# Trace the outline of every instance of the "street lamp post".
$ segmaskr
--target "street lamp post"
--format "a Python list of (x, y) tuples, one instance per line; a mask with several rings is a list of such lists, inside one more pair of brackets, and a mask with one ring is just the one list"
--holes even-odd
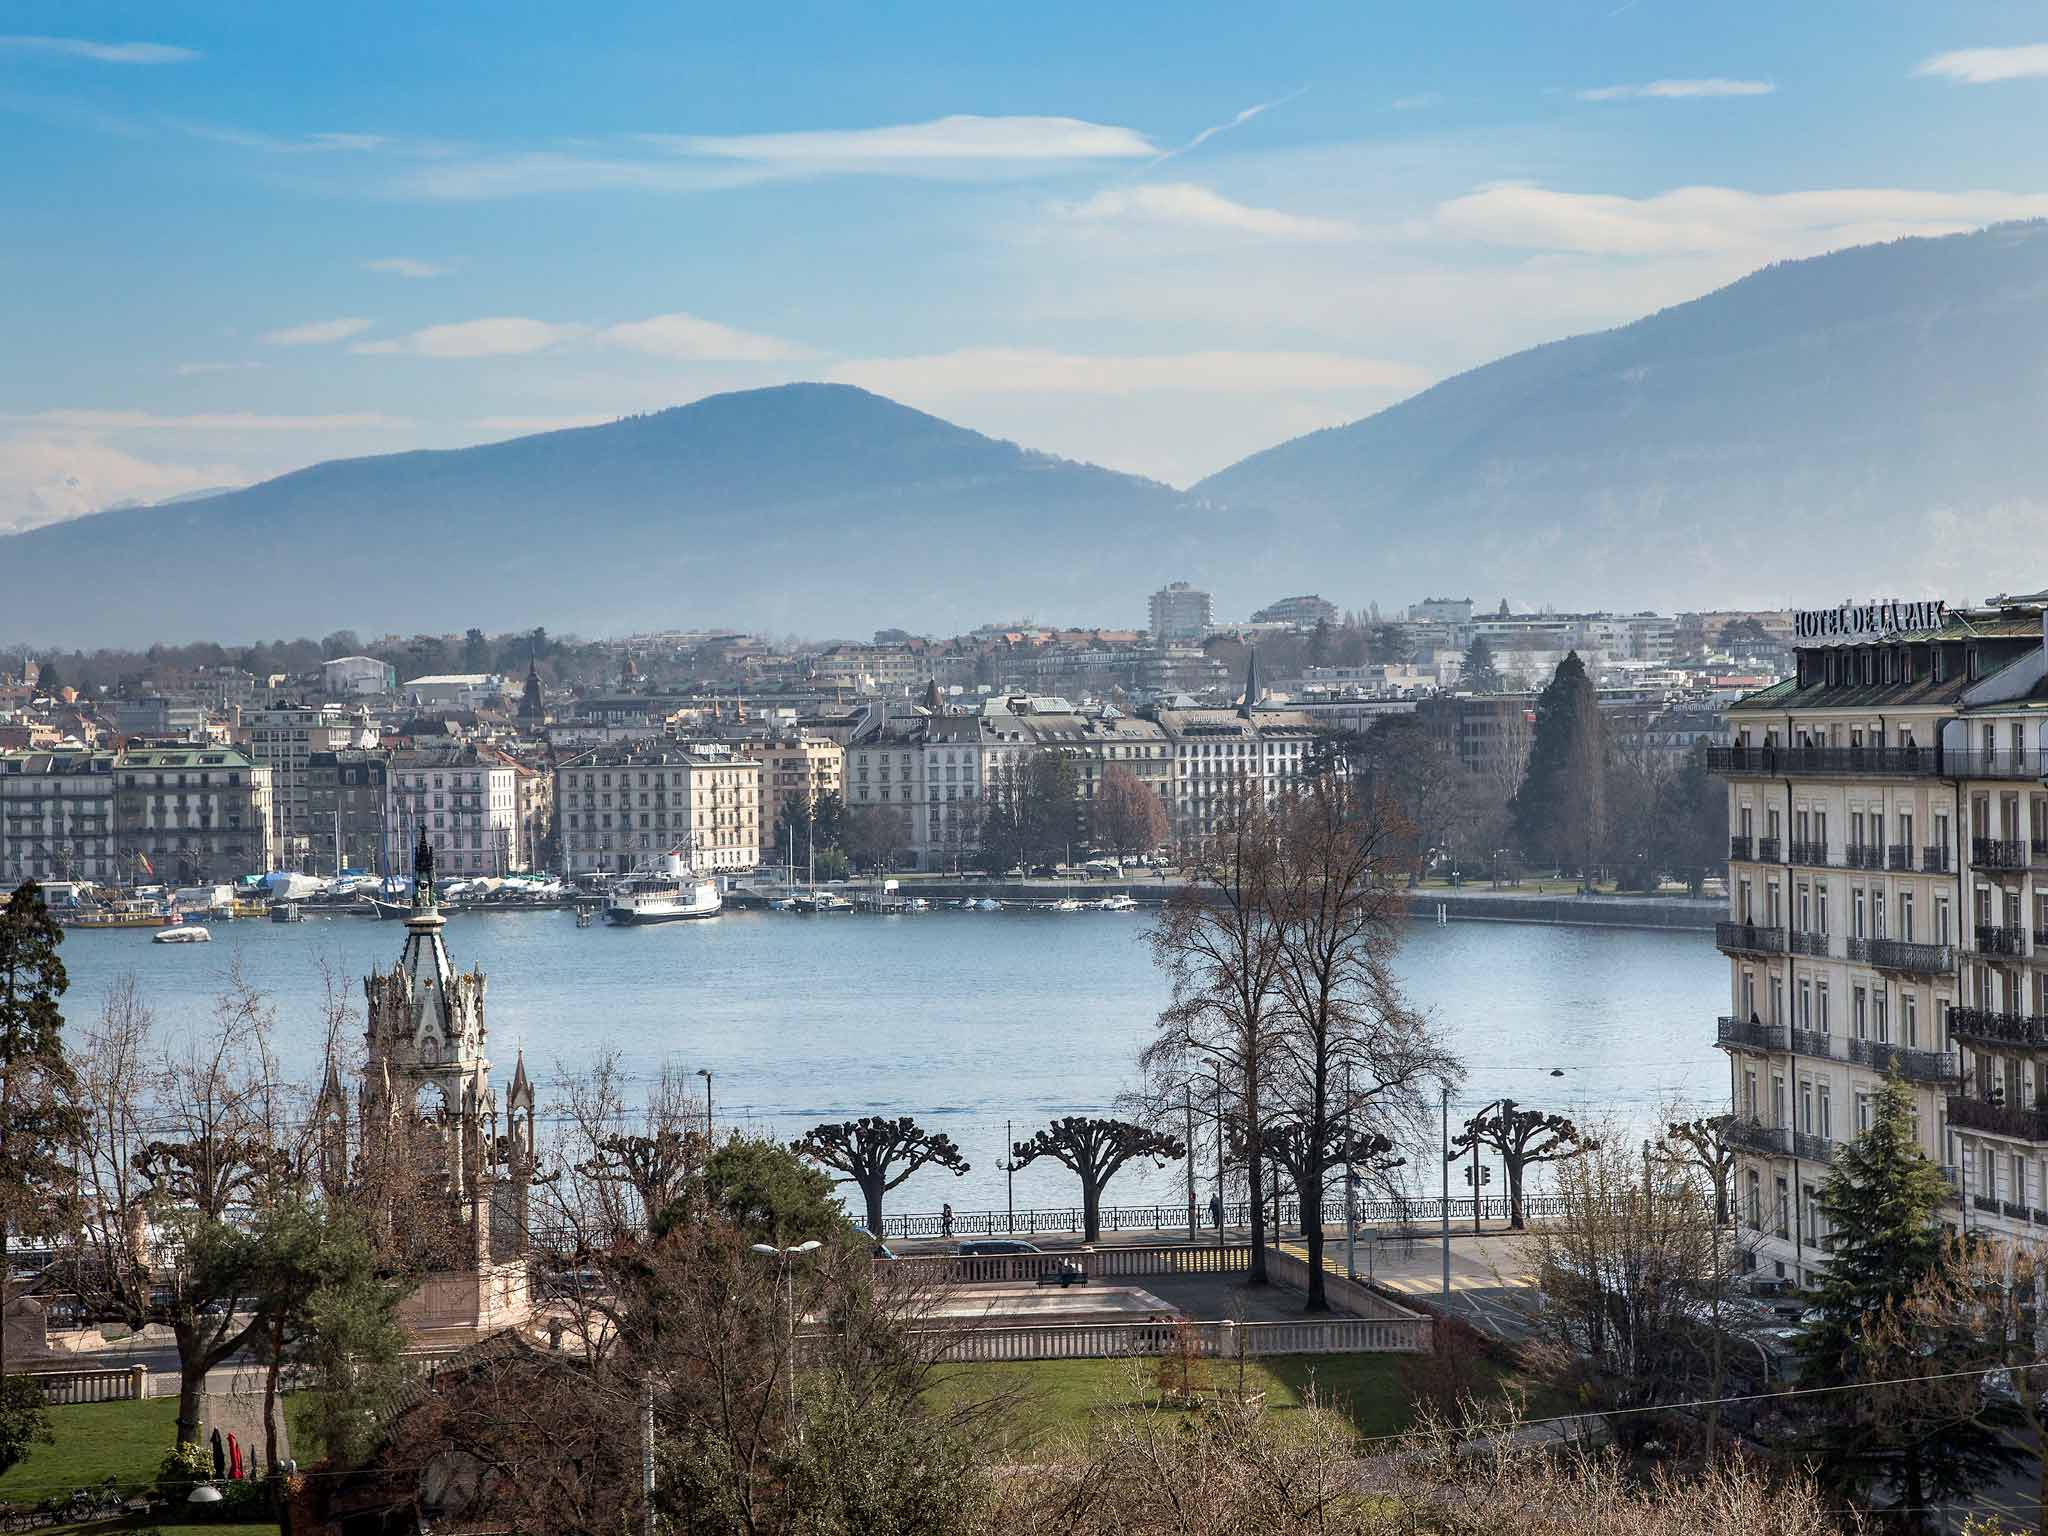
[(1441, 1178), (1441, 1292), (1447, 1302), (1451, 1291), (1451, 1252), (1450, 1201), (1448, 1189), (1448, 1170), (1451, 1160), (1448, 1148), (1448, 1119), (1449, 1085), (1446, 1081), (1441, 1086), (1442, 1143), (1444, 1153)]
[(822, 1245), (814, 1239), (797, 1245), (781, 1247), (763, 1243), (750, 1244), (751, 1252), (777, 1260), (783, 1286), (787, 1329), (786, 1397), (788, 1432), (792, 1439), (800, 1442), (802, 1437), (796, 1410), (795, 1367), (794, 1352), (796, 1324), (792, 1275), (789, 1262), (790, 1258), (814, 1252)]
[(997, 1165), (1006, 1175), (1006, 1186), (1008, 1233), (1015, 1234), (1014, 1209), (1014, 1175), (1019, 1165), (1015, 1155), (1015, 1144), (1013, 1138), (1013, 1121), (1005, 1120), (1005, 1155)]
[(715, 1139), (715, 1123), (713, 1113), (713, 1072), (708, 1069), (698, 1069), (696, 1074), (706, 1082), (706, 1131), (707, 1143)]

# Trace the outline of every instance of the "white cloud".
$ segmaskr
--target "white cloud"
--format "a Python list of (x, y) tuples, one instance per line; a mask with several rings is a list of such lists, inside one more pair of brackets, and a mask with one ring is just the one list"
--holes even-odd
[(403, 257), (385, 257), (365, 261), (361, 264), (364, 271), (413, 279), (424, 279), (443, 275), (448, 269), (444, 266), (421, 260)]
[(1598, 102), (1627, 99), (1675, 99), (1749, 97), (1772, 94), (1776, 88), (1773, 82), (1712, 77), (1692, 79), (1664, 79), (1645, 83), (1616, 85), (1582, 90), (1575, 93), (1579, 100)]
[(366, 318), (345, 317), (273, 330), (262, 334), (258, 339), (268, 345), (302, 345), (325, 344), (343, 341), (370, 328), (372, 322)]
[(1256, 393), (1360, 388), (1407, 392), (1431, 382), (1428, 372), (1399, 362), (1321, 353), (1276, 351), (1214, 351), (1132, 356), (1074, 354), (1051, 349), (990, 347), (963, 349), (940, 354), (854, 360), (833, 367), (827, 376), (833, 381), (856, 384), (896, 398), (936, 399), (995, 394), (1121, 395), (1159, 391), (1182, 393)]
[(176, 123), (176, 127), (198, 139), (276, 154), (357, 154), (374, 152), (392, 145), (395, 141), (384, 135), (356, 132), (322, 131), (295, 137), (283, 137), (259, 132), (194, 123)]
[(1533, 185), (1511, 184), (1486, 187), (1438, 205), (1432, 222), (1437, 233), (1520, 249), (1628, 256), (1724, 251), (1755, 251), (1761, 260), (1913, 235), (1950, 233), (2004, 220), (2048, 217), (2048, 194), (2013, 194), (1996, 191), (1945, 193), (1905, 189), (1830, 189), (1781, 194), (1756, 194), (1723, 187), (1687, 187), (1645, 198), (1564, 192)]
[(1283, 97), (1254, 105), (1239, 111), (1226, 121), (1203, 128), (1179, 148), (1163, 152), (1156, 157), (1161, 160), (1172, 158), (1188, 153), (1220, 134), (1236, 128), (1268, 111), (1293, 101), (1306, 93), (1308, 87), (1303, 87)]
[(178, 376), (192, 376), (217, 373), (258, 369), (263, 365), (253, 361), (220, 361), (216, 362), (189, 362), (176, 365), (173, 371)]
[(1294, 214), (1241, 204), (1195, 183), (1163, 183), (1104, 189), (1082, 203), (1054, 205), (1064, 216), (1084, 220), (1117, 220), (1136, 219), (1176, 225), (1226, 230), (1284, 240), (1334, 243), (1356, 238), (1359, 230), (1344, 220)]
[(611, 326), (598, 333), (598, 340), (654, 356), (681, 361), (757, 362), (791, 360), (809, 356), (807, 349), (773, 337), (754, 334), (681, 312)]
[(2007, 47), (1972, 48), (1941, 53), (1924, 60), (1913, 72), (1915, 76), (1947, 78), (1958, 83), (1974, 85), (2032, 78), (2048, 78), (2048, 43)]
[(234, 432), (344, 431), (409, 426), (407, 421), (380, 413), (351, 413), (291, 415), (239, 412), (168, 414), (129, 410), (52, 409), (10, 417), (49, 428), (96, 432), (138, 430), (161, 431)]
[(241, 466), (227, 462), (175, 463), (152, 460), (107, 444), (88, 433), (38, 431), (0, 439), (0, 532), (16, 532), (69, 519), (126, 501), (152, 501), (215, 487), (244, 483), (250, 478)]
[(192, 61), (202, 56), (194, 50), (177, 46), (145, 42), (105, 42), (61, 37), (26, 35), (0, 35), (0, 51), (29, 52), (82, 58), (102, 63), (155, 64)]
[(430, 326), (395, 339), (358, 343), (349, 348), (352, 352), (366, 355), (403, 354), (444, 359), (463, 359), (524, 355), (539, 352), (584, 334), (587, 328), (577, 324), (556, 324), (524, 317), (489, 317), (471, 321)]
[(911, 175), (979, 168), (1156, 157), (1160, 151), (1143, 135), (1128, 128), (1063, 117), (954, 115), (927, 122), (865, 129), (716, 136), (650, 135), (648, 141), (693, 158), (732, 160), (804, 174), (841, 172)]

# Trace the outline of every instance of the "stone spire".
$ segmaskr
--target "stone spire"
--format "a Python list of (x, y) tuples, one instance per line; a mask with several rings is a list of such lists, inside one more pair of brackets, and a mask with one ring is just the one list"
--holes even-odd
[(1260, 694), (1257, 673), (1256, 646), (1248, 648), (1246, 679), (1243, 697), (1239, 712), (1241, 717), (1248, 720), (1252, 719), (1258, 703)]
[(528, 672), (518, 713), (520, 720), (539, 722), (544, 716), (544, 702), (541, 682), (538, 676), (536, 658), (530, 654)]

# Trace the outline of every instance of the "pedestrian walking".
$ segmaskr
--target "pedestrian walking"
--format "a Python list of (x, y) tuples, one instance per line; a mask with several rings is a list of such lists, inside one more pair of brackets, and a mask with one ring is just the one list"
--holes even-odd
[(211, 1435), (211, 1451), (215, 1478), (219, 1479), (225, 1476), (227, 1464), (225, 1445), (221, 1431), (216, 1426)]
[(1220, 1235), (1223, 1225), (1223, 1210), (1220, 1194), (1212, 1193), (1209, 1202), (1209, 1207), (1211, 1223)]
[(951, 1238), (954, 1234), (954, 1215), (950, 1202), (942, 1205), (942, 1237)]

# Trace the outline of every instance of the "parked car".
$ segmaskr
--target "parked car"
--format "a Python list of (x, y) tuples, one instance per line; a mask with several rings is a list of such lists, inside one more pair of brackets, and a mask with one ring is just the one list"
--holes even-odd
[(898, 1257), (885, 1243), (875, 1238), (871, 1231), (864, 1226), (857, 1224), (852, 1228), (855, 1234), (870, 1243), (872, 1258), (893, 1260)]
[(1030, 1242), (1012, 1239), (980, 1239), (960, 1242), (957, 1251), (959, 1257), (996, 1257), (1040, 1254), (1044, 1251)]

